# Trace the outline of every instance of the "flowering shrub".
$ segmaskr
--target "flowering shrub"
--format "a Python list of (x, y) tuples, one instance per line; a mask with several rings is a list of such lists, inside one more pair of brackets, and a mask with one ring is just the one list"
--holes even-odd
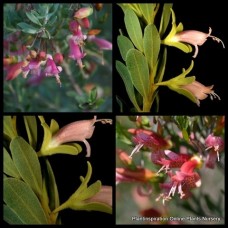
[[(112, 45), (111, 40), (112, 36), (111, 23), (111, 17), (112, 13), (111, 4), (103, 4), (97, 9), (96, 4), (83, 4), (79, 3), (71, 4), (37, 4), (31, 3), (25, 4), (20, 3), (16, 4), (4, 4), (4, 48), (3, 59), (5, 75), (4, 82), (4, 107), (5, 111), (61, 111), (88, 111), (92, 110), (105, 111), (111, 111), (111, 95), (112, 91), (111, 84), (111, 55)], [(15, 98), (12, 104), (12, 96)], [(104, 101), (104, 97), (109, 98)]]
[(170, 224), (174, 222), (181, 224), (224, 224), (224, 138), (225, 116), (140, 116), (130, 117), (116, 116), (116, 145), (117, 149), (116, 154), (117, 159), (116, 168), (116, 187), (117, 195), (116, 204), (117, 224), (135, 224), (139, 223)]
[[(224, 30), (217, 21), (217, 17), (213, 16), (214, 5), (208, 4), (207, 12), (204, 16), (205, 21), (201, 22), (203, 10), (193, 5), (186, 7), (184, 3), (162, 3), (135, 4), (121, 3), (117, 5), (119, 14), (123, 15), (121, 22), (116, 32), (118, 31), (117, 42), (119, 50), (119, 54), (115, 63), (117, 72), (120, 76), (121, 87), (117, 93), (117, 100), (119, 111), (128, 110), (132, 112), (139, 112), (160, 111), (160, 103), (167, 107), (167, 93), (163, 92), (171, 90), (185, 97), (178, 96), (177, 94), (171, 95), (183, 100), (184, 105), (181, 109), (188, 109), (189, 105), (191, 111), (194, 106), (189, 101), (184, 102), (184, 97), (187, 98), (198, 106), (208, 101), (203, 101), (207, 98), (215, 100), (213, 105), (222, 107), (221, 101), (222, 91), (218, 91), (221, 79), (215, 78), (218, 69), (221, 69), (224, 64), (216, 60), (218, 54), (221, 59), (225, 58), (225, 52), (221, 49), (226, 47), (223, 41), (215, 35), (216, 28), (222, 33)], [(204, 47), (209, 44), (213, 45), (220, 44), (221, 55), (219, 49), (213, 51), (208, 47)], [(205, 30), (201, 31), (200, 26), (206, 25)], [(192, 22), (196, 14), (199, 19)], [(203, 58), (200, 49), (205, 52)], [(208, 77), (201, 77), (201, 74), (206, 74)], [(208, 27), (213, 23), (214, 27)], [(211, 67), (206, 68), (207, 63)], [(203, 48), (199, 46), (205, 45)]]
[[(11, 224), (89, 224), (94, 223), (94, 218), (101, 218), (109, 224), (112, 212), (112, 182), (109, 181), (109, 177), (113, 171), (109, 166), (110, 159), (113, 160), (114, 154), (110, 158), (106, 159), (108, 165), (99, 163), (102, 159), (104, 150), (94, 144), (102, 144), (100, 140), (105, 138), (108, 143), (110, 139), (109, 134), (105, 137), (100, 138), (100, 131), (110, 132), (112, 121), (111, 119), (94, 117), (89, 119), (78, 120), (75, 116), (70, 116), (65, 122), (62, 115), (56, 115), (57, 119), (50, 119), (50, 117), (37, 116), (4, 116), (3, 163), (3, 218), (6, 223)], [(105, 175), (102, 169), (106, 170)]]

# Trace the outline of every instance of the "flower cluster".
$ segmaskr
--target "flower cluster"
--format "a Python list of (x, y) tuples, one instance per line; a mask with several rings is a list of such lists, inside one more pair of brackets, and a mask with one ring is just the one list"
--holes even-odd
[[(116, 167), (116, 185), (125, 182), (140, 183), (137, 194), (145, 196), (154, 192), (152, 190), (152, 186), (154, 182), (159, 183), (160, 189), (163, 192), (156, 198), (156, 202), (162, 199), (163, 205), (167, 201), (171, 200), (177, 193), (180, 199), (187, 199), (192, 195), (191, 191), (201, 186), (201, 178), (199, 170), (202, 168), (204, 163), (206, 168), (215, 168), (216, 160), (220, 161), (219, 155), (224, 149), (224, 141), (222, 137), (209, 134), (204, 140), (204, 145), (206, 154), (200, 153), (189, 153), (186, 147), (184, 151), (181, 147), (178, 153), (170, 150), (173, 145), (170, 141), (166, 139), (157, 133), (148, 129), (142, 128), (141, 119), (137, 116), (136, 122), (141, 128), (131, 128), (127, 130), (133, 135), (132, 140), (132, 144), (136, 144), (130, 155), (125, 151), (121, 149), (117, 149), (117, 157), (125, 167)], [(138, 156), (134, 153), (142, 151), (149, 152), (146, 156), (149, 160), (153, 169), (144, 167), (144, 163), (142, 160), (141, 165), (136, 165), (133, 159), (133, 155)], [(196, 141), (196, 135), (192, 132), (189, 137), (189, 143)], [(143, 185), (147, 187), (147, 193), (142, 193), (142, 187)], [(178, 136), (183, 139), (181, 131)], [(156, 171), (155, 168), (159, 168)]]
[[(6, 80), (12, 80), (22, 73), (22, 74), (25, 79), (29, 75), (33, 76), (28, 79), (28, 85), (37, 85), (46, 77), (55, 77), (58, 84), (61, 86), (60, 75), (59, 75), (63, 70), (59, 64), (68, 59), (63, 57), (65, 54), (63, 49), (55, 41), (55, 36), (50, 34), (49, 30), (53, 30), (51, 16), (55, 21), (58, 16), (54, 16), (55, 11), (47, 15), (42, 16), (38, 14), (44, 13), (41, 9), (46, 6), (40, 6), (37, 11), (35, 9), (29, 13), (25, 12), (30, 21), (42, 27), (40, 29), (33, 27), (29, 24), (23, 22), (18, 24), (22, 31), (17, 31), (9, 35), (4, 40), (4, 69), (7, 71)], [(69, 50), (68, 58), (76, 61), (81, 70), (84, 66), (82, 60), (86, 55), (85, 46), (87, 42), (95, 43), (99, 50), (112, 50), (112, 43), (96, 36), (102, 30), (95, 29), (91, 29), (91, 22), (89, 18), (93, 13), (93, 7), (80, 7), (78, 6), (72, 17), (70, 15), (70, 11), (67, 19), (71, 35), (69, 35), (67, 40), (62, 40), (68, 44), (64, 46)], [(22, 45), (21, 40), (24, 34), (37, 34), (34, 38), (30, 35)], [(21, 6), (18, 10), (23, 10)], [(44, 16), (46, 20), (41, 20)], [(55, 7), (58, 9), (59, 5)]]
[(95, 33), (99, 33), (101, 31), (96, 30), (89, 31), (90, 27), (90, 21), (88, 17), (93, 13), (93, 8), (89, 7), (84, 7), (75, 12), (74, 16), (74, 20), (70, 21), (69, 26), (69, 28), (72, 33), (73, 34), (69, 36), (69, 49), (70, 47), (69, 58), (70, 58), (77, 61), (78, 66), (83, 69), (84, 65), (82, 64), (82, 60), (86, 55), (86, 54), (84, 50), (85, 41), (92, 42), (93, 42), (97, 45), (99, 49), (104, 50), (112, 50), (112, 43), (104, 39), (99, 38), (94, 35), (93, 32), (95, 31)]

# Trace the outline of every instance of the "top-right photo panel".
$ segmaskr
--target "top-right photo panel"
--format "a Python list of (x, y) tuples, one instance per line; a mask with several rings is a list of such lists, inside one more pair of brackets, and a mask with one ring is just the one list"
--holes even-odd
[(225, 59), (227, 40), (224, 23), (226, 15), (225, 8), (221, 4), (209, 3), (200, 5), (191, 3), (182, 2), (180, 3), (153, 3), (147, 4), (143, 3), (133, 4), (122, 3), (118, 4), (114, 4), (114, 22), (117, 18), (114, 28), (114, 42), (116, 42), (114, 74), (115, 75), (114, 86), (115, 95), (114, 106), (117, 113), (137, 113), (141, 112), (145, 113), (172, 114), (223, 114), (225, 111), (225, 80), (224, 74), (226, 66)]

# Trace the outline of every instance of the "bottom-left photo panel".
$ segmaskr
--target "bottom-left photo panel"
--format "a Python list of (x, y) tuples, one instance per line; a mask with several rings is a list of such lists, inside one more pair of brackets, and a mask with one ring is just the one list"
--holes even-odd
[(89, 225), (100, 224), (115, 225), (115, 218), (113, 212), (113, 201), (115, 177), (115, 126), (113, 123), (113, 118), (111, 114), (94, 114), (86, 113), (82, 114), (72, 113), (52, 113), (54, 114), (36, 115), (3, 115), (3, 215), (4, 225), (19, 224), (62, 224)]

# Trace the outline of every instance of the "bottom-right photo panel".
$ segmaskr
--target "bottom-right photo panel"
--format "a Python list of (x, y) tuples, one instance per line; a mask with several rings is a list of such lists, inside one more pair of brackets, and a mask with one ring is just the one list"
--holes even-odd
[(224, 224), (225, 212), (225, 156), (224, 149), (225, 145), (224, 141), (225, 129), (225, 116), (116, 116), (116, 224)]

